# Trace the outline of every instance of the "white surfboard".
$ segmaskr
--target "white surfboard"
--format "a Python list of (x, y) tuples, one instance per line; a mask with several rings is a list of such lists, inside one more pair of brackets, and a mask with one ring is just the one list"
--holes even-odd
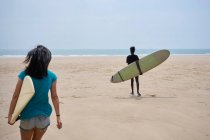
[(12, 123), (12, 124), (16, 122), (16, 120), (22, 111), (31, 99), (33, 96), (35, 92), (32, 80), (30, 76), (25, 76), (20, 92), (15, 108), (11, 118), (10, 123)]

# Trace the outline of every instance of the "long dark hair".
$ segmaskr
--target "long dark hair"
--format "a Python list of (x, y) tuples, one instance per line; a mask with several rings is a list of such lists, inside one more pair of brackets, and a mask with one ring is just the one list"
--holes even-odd
[(24, 63), (29, 63), (25, 70), (25, 73), (30, 76), (33, 77), (40, 79), (48, 75), (48, 66), (51, 60), (51, 54), (50, 50), (46, 48), (46, 47), (42, 45), (38, 45), (37, 47), (28, 52), (28, 53), (25, 59)]

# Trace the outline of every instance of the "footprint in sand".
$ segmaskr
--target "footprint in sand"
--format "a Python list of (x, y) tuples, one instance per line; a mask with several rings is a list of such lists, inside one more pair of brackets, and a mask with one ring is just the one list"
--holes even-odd
[(156, 97), (156, 94), (152, 94), (148, 96), (155, 97)]
[(85, 97), (73, 95), (70, 97), (75, 98), (87, 98)]

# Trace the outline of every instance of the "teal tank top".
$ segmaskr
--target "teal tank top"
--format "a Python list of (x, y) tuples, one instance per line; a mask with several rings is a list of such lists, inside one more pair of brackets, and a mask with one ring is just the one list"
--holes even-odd
[[(54, 81), (57, 80), (57, 76), (52, 72), (49, 69), (48, 71), (48, 75), (41, 79), (36, 79), (38, 78), (31, 77), (34, 85), (35, 90), (35, 94), (23, 110), (20, 115), (20, 118), (21, 120), (28, 119), (38, 116), (44, 116), (48, 117), (50, 116), (52, 112), (52, 108), (50, 104), (49, 103), (49, 96), (48, 98), (49, 91)], [(25, 71), (21, 71), (18, 76), (22, 81), (26, 75)]]

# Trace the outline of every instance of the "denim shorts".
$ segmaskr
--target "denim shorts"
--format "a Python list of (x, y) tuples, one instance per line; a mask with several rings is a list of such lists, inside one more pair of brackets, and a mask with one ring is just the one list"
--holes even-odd
[(42, 129), (43, 129), (47, 128), (50, 124), (50, 119), (49, 117), (41, 116), (36, 116), (38, 117), (34, 117), (30, 119), (25, 119), (20, 121), (20, 126), (19, 126), (21, 130), (31, 130), (35, 128)]

